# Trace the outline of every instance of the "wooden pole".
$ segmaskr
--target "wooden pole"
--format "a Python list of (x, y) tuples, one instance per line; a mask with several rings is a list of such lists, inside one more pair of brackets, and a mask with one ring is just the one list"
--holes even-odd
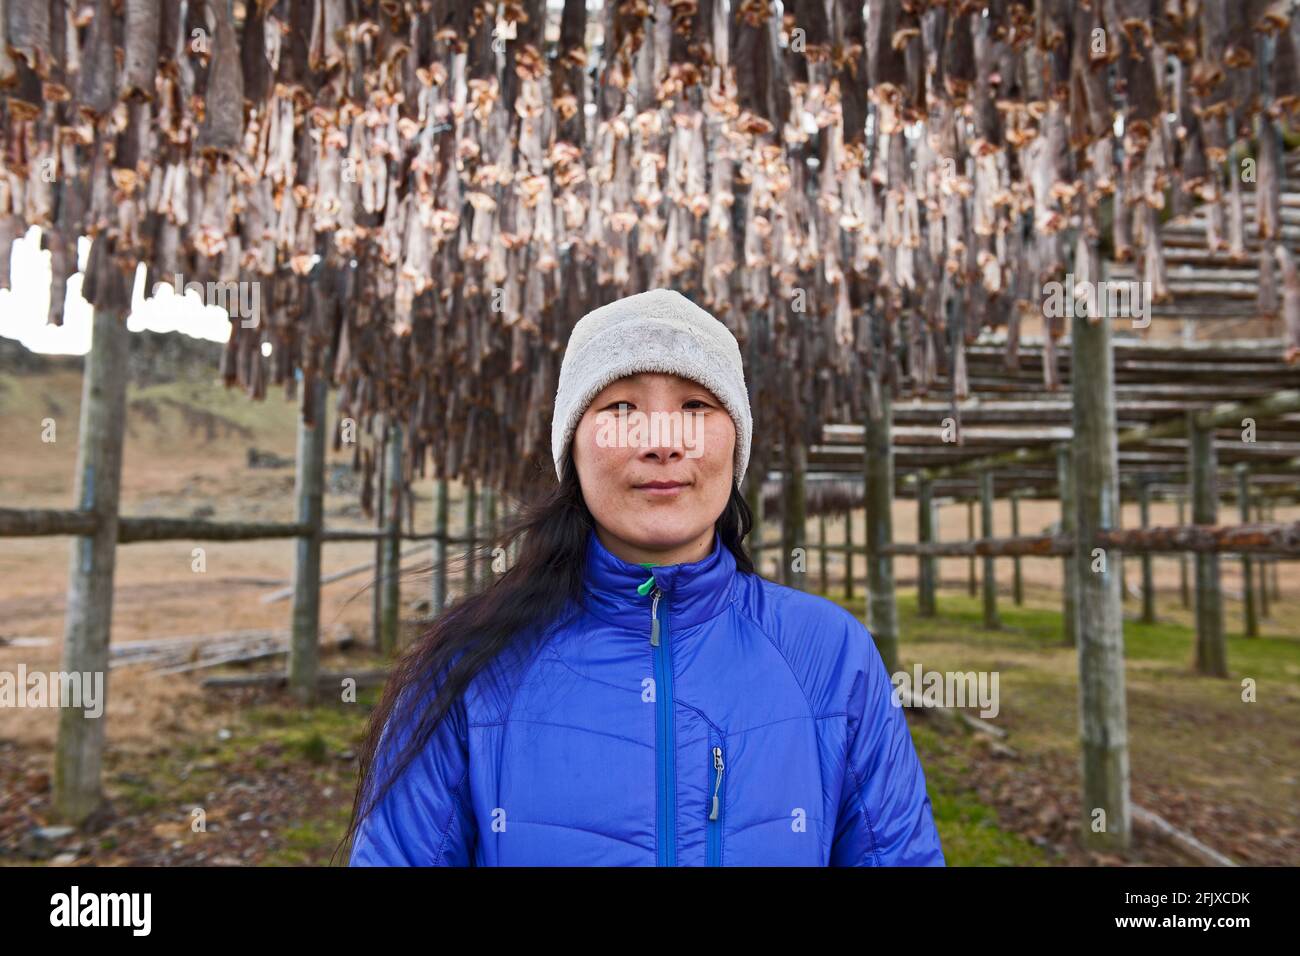
[(447, 582), (446, 561), (448, 552), (446, 538), (448, 531), (448, 482), (446, 478), (438, 478), (435, 482), (435, 532), (436, 536), (433, 542), (433, 563), (431, 605), (432, 616), (439, 616), (447, 604)]
[[(1074, 493), (1074, 476), (1071, 446), (1065, 443), (1057, 448), (1058, 483), (1061, 506), (1061, 534), (1072, 537), (1076, 530), (1076, 501)], [(1062, 558), (1063, 580), (1062, 594), (1063, 632), (1065, 645), (1075, 646), (1077, 642), (1078, 581), (1075, 558), (1072, 553)]]
[(800, 439), (785, 443), (786, 465), (783, 486), (783, 505), (782, 528), (783, 553), (781, 558), (785, 583), (789, 586), (802, 590), (807, 590), (807, 568), (805, 480), (807, 448)]
[(752, 517), (752, 524), (747, 544), (756, 567), (761, 575), (762, 554), (760, 547), (763, 542), (764, 521), (763, 480), (765, 469), (756, 462), (747, 472), (745, 479), (745, 498)]
[[(1196, 668), (1199, 673), (1212, 676), (1227, 677), (1227, 669), (1220, 573), (1219, 554), (1198, 552), (1195, 556), (1195, 610), (1197, 635)], [(1198, 525), (1217, 525), (1217, 491), (1216, 484), (1217, 458), (1214, 446), (1214, 429), (1197, 423), (1189, 411), (1189, 470), (1192, 480), (1192, 522)]]
[(322, 374), (313, 377), (302, 400), (309, 405), (310, 415), (300, 413), (298, 417), (295, 486), (297, 522), (310, 525), (312, 532), (295, 540), (291, 635), (288, 659), (288, 684), (293, 695), (304, 705), (314, 705), (317, 698), (319, 663), (319, 630), (321, 583), (321, 551), (323, 523), (324, 466), (327, 430), (327, 407), (328, 383)]
[(854, 509), (850, 506), (845, 513), (845, 542), (846, 550), (844, 555), (845, 563), (845, 600), (852, 600), (855, 595), (855, 585), (854, 581), (855, 569), (855, 555), (852, 550), (854, 539)]
[[(1247, 554), (1243, 554), (1241, 559), (1242, 563), (1244, 610), (1244, 633), (1246, 637), (1254, 638), (1259, 636), (1259, 623), (1256, 602), (1254, 566), (1252, 558)], [(1250, 522), (1250, 488), (1248, 467), (1243, 462), (1235, 466), (1237, 485), (1239, 513), (1243, 524)]]
[[(1141, 621), (1145, 623), (1154, 623), (1156, 619), (1155, 608), (1155, 591), (1153, 573), (1153, 559), (1151, 553), (1145, 552), (1140, 555), (1142, 586), (1142, 602)], [(1139, 500), (1140, 525), (1143, 529), (1150, 527), (1150, 495), (1149, 482), (1140, 479), (1138, 486)]]
[[(968, 595), (974, 597), (977, 593), (976, 570), (976, 562), (973, 557), (968, 560)], [(968, 540), (974, 539), (976, 535), (975, 530), (975, 500), (968, 500), (967, 504), (968, 532)]]
[(487, 552), (480, 563), (479, 572), (485, 587), (492, 582), (495, 574), (492, 565), (494, 558), (491, 552), (495, 533), (495, 492), (493, 488), (485, 484), (479, 497), (480, 513), (480, 526), (483, 530), (484, 540), (483, 542)]
[(464, 593), (467, 597), (475, 588), (476, 572), (474, 556), (477, 548), (477, 530), (476, 526), (477, 510), (477, 499), (475, 483), (472, 478), (467, 478), (464, 483), (464, 510), (465, 528), (464, 535), (466, 547), (464, 567)]
[(386, 528), (388, 536), (380, 542), (383, 552), (381, 618), (381, 652), (391, 654), (398, 649), (400, 622), (400, 544), (403, 491), (403, 428), (399, 422), (394, 421), (389, 424), (387, 450), (387, 479)]
[(823, 510), (818, 516), (819, 544), (819, 564), (820, 592), (824, 595), (828, 593), (827, 551), (827, 525), (825, 513)]
[(377, 466), (377, 489), (375, 514), (376, 522), (375, 557), (374, 565), (377, 575), (375, 586), (372, 593), (372, 624), (373, 646), (378, 653), (383, 651), (383, 578), (385, 563), (384, 535), (387, 527), (386, 512), (388, 502), (387, 485), (387, 444), (389, 440), (389, 429), (386, 425), (382, 430)]
[[(1082, 768), (1081, 824), (1084, 844), (1095, 849), (1125, 849), (1132, 840), (1122, 615), (1116, 554), (1093, 556), (1091, 545), (1096, 532), (1115, 527), (1119, 502), (1119, 480), (1111, 324), (1106, 318), (1093, 323), (1085, 314), (1072, 317), (1073, 471), (1076, 521), (1077, 639), (1080, 671), (1079, 686)], [(1099, 265), (1095, 240), (1088, 244), (1089, 263)], [(1100, 269), (1089, 268), (1088, 275), (1100, 275)]]
[[(1272, 597), (1274, 602), (1280, 602), (1281, 598), (1280, 583), (1280, 568), (1278, 559), (1275, 557), (1271, 563), (1272, 577)], [(1277, 506), (1276, 502), (1270, 502), (1269, 507), (1270, 523), (1275, 523)]]
[[(935, 617), (936, 611), (935, 578), (936, 560), (933, 556), (923, 555), (918, 558), (918, 615), (922, 617)], [(918, 519), (918, 540), (922, 543), (933, 543), (935, 529), (932, 481), (922, 478), (917, 485)]]
[[(1123, 612), (1123, 605), (1128, 599), (1125, 553), (1120, 551), (1113, 554), (1119, 579), (1119, 589), (1121, 605), (1121, 615)], [(1122, 481), (1117, 487), (1118, 500), (1115, 515), (1115, 527), (1120, 528), (1124, 527), (1124, 517), (1123, 486)]]
[[(982, 560), (983, 623), (986, 629), (999, 629), (1001, 625), (997, 608), (997, 581), (995, 560), (994, 556), (985, 556)], [(994, 538), (994, 476), (992, 471), (986, 471), (980, 475), (980, 499), (981, 533), (984, 538)]]
[[(1179, 553), (1180, 584), (1180, 595), (1181, 605), (1185, 608), (1191, 606), (1188, 567), (1188, 558), (1186, 553)], [(1177, 512), (1178, 522), (1180, 526), (1185, 524), (1185, 494), (1179, 493), (1177, 497)]]
[[(1016, 556), (1013, 560), (1013, 601), (1018, 606), (1022, 606), (1024, 602), (1022, 570), (1022, 560), (1020, 556)], [(1009, 496), (1010, 500), (1012, 536), (1017, 538), (1020, 534), (1019, 509), (1019, 494), (1013, 490)]]
[[(1269, 579), (1270, 568), (1275, 559), (1271, 558), (1265, 558), (1260, 562), (1259, 587), (1260, 617), (1265, 620), (1271, 619)], [(1262, 502), (1257, 502), (1255, 508), (1257, 520), (1261, 522), (1265, 521), (1265, 508)]]
[(74, 495), (80, 509), (94, 512), (99, 520), (93, 534), (78, 536), (71, 550), (61, 669), (66, 674), (90, 675), (92, 683), (102, 682), (97, 716), (88, 716), (85, 707), (60, 707), (52, 799), (55, 818), (79, 826), (103, 806), (101, 779), (105, 745), (108, 678), (108, 649), (111, 623), (128, 370), (129, 340), (125, 317), (101, 308), (93, 312), (92, 344), (85, 356)]
[(865, 486), (868, 575), (868, 625), (889, 674), (898, 669), (898, 645), (899, 637), (893, 559), (882, 549), (892, 543), (892, 514), (895, 484), (892, 439), (892, 397), (887, 386), (881, 390), (880, 418), (868, 418), (865, 433)]

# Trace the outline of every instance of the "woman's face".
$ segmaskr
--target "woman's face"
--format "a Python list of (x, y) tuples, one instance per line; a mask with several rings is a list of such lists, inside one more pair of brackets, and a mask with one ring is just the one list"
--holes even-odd
[(712, 550), (714, 524), (728, 502), (733, 482), (735, 429), (732, 418), (715, 395), (699, 383), (672, 374), (640, 373), (616, 380), (597, 394), (579, 421), (573, 441), (573, 455), (584, 499), (596, 522), (601, 541), (613, 553), (629, 562), (682, 563), (703, 559)]

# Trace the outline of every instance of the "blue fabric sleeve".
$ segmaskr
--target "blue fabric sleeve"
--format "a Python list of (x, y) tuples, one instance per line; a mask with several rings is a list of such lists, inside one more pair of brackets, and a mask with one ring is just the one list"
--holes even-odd
[[(473, 816), (470, 810), (466, 713), (462, 696), (441, 720), (428, 741), (382, 799), (363, 820), (354, 837), (349, 866), (471, 866), (477, 834)], [(395, 709), (383, 733), (367, 788), (384, 781), (390, 764), (410, 737), (409, 720), (400, 721), (402, 732), (390, 740), (390, 731), (400, 710)]]
[(848, 708), (848, 741), (845, 770), (830, 861), (830, 866), (946, 866), (934, 820), (924, 774), (913, 744), (903, 709), (894, 702), (893, 687), (874, 640), (859, 621), (853, 623), (865, 638), (856, 656), (860, 662), (853, 679)]

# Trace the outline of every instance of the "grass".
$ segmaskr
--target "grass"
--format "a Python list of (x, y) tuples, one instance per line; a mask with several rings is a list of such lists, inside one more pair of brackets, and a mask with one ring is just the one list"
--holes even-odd
[[(1285, 605), (1274, 608), (1270, 637), (1249, 639), (1231, 630), (1227, 633), (1228, 678), (1216, 678), (1195, 673), (1195, 628), (1167, 618), (1152, 624), (1124, 621), (1125, 686), (1133, 802), (1158, 810), (1173, 800), (1213, 842), (1241, 838), (1221, 828), (1217, 814), (1239, 822), (1252, 838), (1263, 832), (1293, 832), (1300, 822), (1294, 797), (1297, 780), (1294, 729), (1300, 721), (1300, 636), (1284, 632), (1296, 609)], [(999, 674), (1000, 713), (991, 722), (1009, 732), (1008, 743), (1028, 761), (1076, 770), (1079, 749), (1077, 648), (1064, 644), (1058, 593), (1028, 594), (1025, 607), (999, 600), (1000, 629), (984, 629), (981, 598), (945, 590), (938, 597), (939, 618), (919, 618), (915, 591), (899, 592), (899, 668), (909, 670), (917, 663), (936, 671), (990, 671)], [(922, 719), (910, 721), (917, 747), (926, 770), (940, 833), (953, 865), (997, 865), (1039, 853), (1002, 834), (961, 782), (972, 771)], [(1257, 846), (1262, 862), (1295, 851), (1292, 844), (1281, 838), (1272, 851)], [(864, 600), (844, 601), (842, 593), (830, 596), (861, 617)], [(1248, 677), (1256, 683), (1257, 702), (1243, 702), (1243, 686)], [(1078, 785), (1074, 777), (1059, 784), (1069, 791)], [(1181, 608), (1157, 609), (1173, 619)], [(1132, 601), (1126, 611), (1134, 615), (1139, 608)]]
[(1052, 862), (1047, 852), (999, 824), (995, 811), (972, 794), (968, 783), (974, 771), (964, 756), (945, 746), (939, 734), (918, 722), (911, 722), (912, 737), (925, 771), (935, 822), (948, 866), (1044, 866)]
[(208, 382), (176, 381), (129, 388), (128, 403), (134, 407), (155, 409), (160, 418), (159, 425), (163, 434), (186, 433), (197, 424), (211, 423), (215, 437), (238, 436), (240, 441), (251, 441), (267, 447), (277, 447), (283, 444), (283, 435), (293, 435), (297, 416), (297, 404), (270, 396), (266, 402), (253, 402), (237, 389), (227, 389), (215, 380)]

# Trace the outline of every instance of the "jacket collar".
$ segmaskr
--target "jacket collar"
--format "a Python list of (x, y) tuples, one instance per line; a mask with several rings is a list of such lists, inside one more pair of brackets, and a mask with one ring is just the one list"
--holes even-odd
[(697, 562), (663, 565), (649, 569), (623, 560), (612, 553), (603, 545), (594, 530), (589, 531), (585, 571), (585, 593), (588, 609), (597, 616), (613, 623), (649, 631), (652, 590), (644, 595), (638, 593), (638, 587), (652, 575), (662, 592), (660, 611), (666, 606), (670, 637), (676, 630), (707, 621), (722, 612), (732, 599), (732, 588), (737, 569), (734, 555), (721, 543), (720, 536), (715, 529), (712, 553)]

